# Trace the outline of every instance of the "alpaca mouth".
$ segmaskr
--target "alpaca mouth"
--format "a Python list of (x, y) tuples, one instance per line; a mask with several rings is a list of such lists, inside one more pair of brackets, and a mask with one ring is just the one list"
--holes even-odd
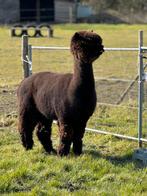
[(104, 51), (105, 51), (103, 45), (100, 50), (101, 55)]
[(99, 50), (99, 54), (101, 54), (105, 51), (104, 50), (103, 48)]

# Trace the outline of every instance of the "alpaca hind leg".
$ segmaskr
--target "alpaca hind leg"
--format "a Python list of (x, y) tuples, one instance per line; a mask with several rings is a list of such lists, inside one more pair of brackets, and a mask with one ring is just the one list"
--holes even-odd
[(32, 139), (33, 132), (35, 125), (35, 123), (30, 121), (30, 120), (27, 119), (23, 117), (19, 120), (19, 131), (22, 144), (26, 150), (32, 149), (34, 143), (33, 141), (33, 137)]
[(56, 153), (56, 150), (53, 149), (51, 138), (51, 129), (52, 121), (48, 122), (50, 121), (45, 121), (47, 122), (40, 122), (37, 127), (37, 131), (36, 133), (39, 140), (44, 148), (46, 152), (51, 153), (51, 152)]
[(67, 156), (69, 153), (72, 140), (73, 132), (71, 127), (67, 125), (63, 124), (60, 124), (59, 122), (60, 141), (60, 143), (58, 149), (58, 155), (61, 156)]

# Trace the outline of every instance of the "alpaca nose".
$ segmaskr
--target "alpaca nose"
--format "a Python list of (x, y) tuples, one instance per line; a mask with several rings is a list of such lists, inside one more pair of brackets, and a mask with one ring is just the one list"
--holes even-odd
[(99, 49), (100, 53), (103, 53), (104, 51), (104, 46), (102, 44)]

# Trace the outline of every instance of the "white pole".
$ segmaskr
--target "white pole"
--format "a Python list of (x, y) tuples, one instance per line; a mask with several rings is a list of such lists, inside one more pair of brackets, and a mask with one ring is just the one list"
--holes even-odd
[(139, 70), (138, 69), (139, 74), (138, 87), (138, 144), (140, 149), (142, 146), (142, 140), (141, 142), (142, 134), (142, 115), (143, 99), (143, 77), (142, 79), (143, 75), (143, 63), (142, 52), (142, 48), (141, 48), (143, 44), (143, 31), (139, 31), (139, 38), (138, 42), (139, 46), (138, 58), (138, 62)]
[(29, 68), (29, 75), (32, 75), (32, 46), (30, 45), (28, 45), (28, 54)]

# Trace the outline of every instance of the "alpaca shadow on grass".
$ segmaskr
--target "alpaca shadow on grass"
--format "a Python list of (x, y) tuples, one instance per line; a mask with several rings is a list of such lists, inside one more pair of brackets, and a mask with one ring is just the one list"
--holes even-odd
[(145, 167), (141, 161), (135, 160), (133, 158), (133, 152), (127, 153), (124, 155), (120, 156), (114, 155), (115, 156), (111, 155), (104, 155), (101, 153), (95, 150), (85, 150), (84, 153), (90, 155), (92, 155), (90, 156), (94, 159), (98, 159), (97, 160), (101, 158), (106, 160), (113, 164), (114, 165), (118, 166), (118, 165), (122, 167), (122, 166), (126, 166), (125, 165), (130, 163), (134, 163), (134, 167), (137, 169), (141, 169)]

